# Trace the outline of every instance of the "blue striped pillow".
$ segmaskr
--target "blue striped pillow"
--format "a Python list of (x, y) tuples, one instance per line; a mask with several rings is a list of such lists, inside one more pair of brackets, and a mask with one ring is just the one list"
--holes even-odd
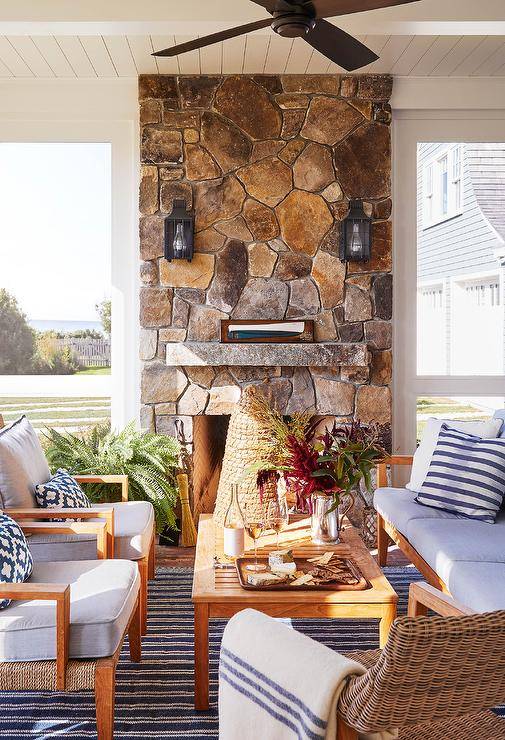
[(505, 439), (484, 439), (452, 429), (444, 423), (441, 428), (426, 478), (416, 498), (417, 503), (443, 510), (476, 520), (493, 523), (505, 496)]

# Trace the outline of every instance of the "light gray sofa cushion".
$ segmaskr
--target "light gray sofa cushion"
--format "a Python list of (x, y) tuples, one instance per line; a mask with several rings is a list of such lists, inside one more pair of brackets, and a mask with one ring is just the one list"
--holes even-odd
[[(464, 519), (457, 519), (450, 521), (420, 519), (410, 520), (407, 529), (407, 538), (411, 544), (443, 581), (448, 584), (452, 566), (456, 561), (505, 563), (505, 512), (501, 511), (493, 525), (486, 523)], [(503, 586), (505, 590), (505, 581)]]
[(427, 519), (431, 520), (444, 519), (457, 519), (456, 515), (440, 510), (429, 507), (423, 506), (415, 502), (417, 493), (405, 488), (392, 488), (384, 487), (376, 490), (374, 496), (374, 505), (376, 510), (391, 524), (402, 534), (407, 537), (409, 523), (415, 519)]
[[(154, 510), (151, 503), (140, 501), (130, 501), (111, 504), (92, 505), (96, 508), (114, 508), (115, 552), (115, 558), (135, 560), (141, 559), (148, 554), (154, 526)], [(75, 560), (93, 560), (97, 555), (95, 535), (36, 535), (28, 538), (28, 543), (35, 562)]]
[(505, 563), (456, 561), (452, 565), (446, 583), (453, 597), (470, 608), (477, 612), (486, 612), (505, 609)]
[[(124, 560), (91, 561), (60, 563), (36, 563), (29, 583), (44, 583), (71, 584), (71, 594), (70, 658), (97, 658), (112, 655), (118, 647), (136, 603), (140, 580), (136, 563)], [(54, 659), (56, 654), (55, 621), (55, 603), (46, 601), (17, 601), (0, 613), (0, 661), (28, 661)]]
[(503, 422), (498, 436), (501, 438), (505, 438), (505, 409), (500, 409), (495, 411), (494, 416), (495, 419), (499, 419), (503, 420)]
[(26, 417), (23, 417), (0, 430), (0, 508), (30, 508), (36, 506), (34, 495), (35, 485), (47, 482), (50, 477), (50, 471), (43, 451), (35, 431)]

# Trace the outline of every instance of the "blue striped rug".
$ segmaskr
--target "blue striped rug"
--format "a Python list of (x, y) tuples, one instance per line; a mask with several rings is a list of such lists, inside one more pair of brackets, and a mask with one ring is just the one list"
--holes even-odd
[[(210, 684), (211, 710), (199, 714), (193, 710), (193, 611), (190, 599), (193, 570), (185, 568), (159, 568), (155, 582), (150, 585), (148, 635), (143, 638), (143, 662), (138, 665), (129, 662), (127, 646), (123, 652), (117, 674), (116, 715), (116, 738), (153, 740), (218, 739), (216, 702), (217, 696), (217, 664), (224, 621), (211, 622), (210, 642), (211, 680)], [(23, 738), (46, 740), (63, 736), (80, 740), (96, 739), (93, 698), (91, 694), (19, 693), (0, 693), (0, 739), (5, 740), (19, 740)], [(378, 628), (375, 620), (319, 620), (300, 619), (292, 621), (296, 628), (335, 650), (371, 649), (378, 647)], [(399, 612), (405, 614), (409, 582), (422, 578), (414, 568), (387, 567), (385, 573), (400, 597)]]

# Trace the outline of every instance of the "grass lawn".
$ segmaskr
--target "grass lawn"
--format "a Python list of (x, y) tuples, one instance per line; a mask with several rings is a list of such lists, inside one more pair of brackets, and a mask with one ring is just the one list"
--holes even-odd
[(42, 432), (46, 426), (55, 427), (60, 431), (67, 430), (77, 431), (90, 429), (97, 424), (110, 420), (110, 397), (82, 397), (76, 398), (70, 397), (52, 398), (30, 397), (0, 397), (0, 412), (7, 423), (14, 420), (23, 414), (27, 416), (37, 431)]
[(428, 417), (436, 417), (456, 420), (459, 419), (469, 419), (477, 421), (484, 420), (490, 417), (490, 413), (472, 404), (463, 402), (457, 399), (442, 397), (434, 398), (418, 398), (417, 405), (417, 439), (420, 440), (424, 428)]
[(87, 375), (111, 375), (111, 367), (90, 367), (83, 370), (77, 372), (74, 374), (78, 376)]

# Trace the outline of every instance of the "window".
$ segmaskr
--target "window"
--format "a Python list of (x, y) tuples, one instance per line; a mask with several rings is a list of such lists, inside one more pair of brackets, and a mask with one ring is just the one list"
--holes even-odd
[[(3, 339), (0, 363), (2, 387), (8, 379), (9, 388), (0, 399), (0, 411), (8, 421), (25, 412), (37, 429), (42, 430), (45, 424), (61, 430), (86, 429), (110, 418), (111, 365), (111, 148), (109, 143), (82, 142), (40, 143), (0, 143), (0, 258), (0, 335)], [(11, 337), (5, 327), (14, 324), (17, 329), (15, 337)], [(30, 219), (23, 219), (27, 201), (30, 205)], [(32, 171), (27, 181), (26, 171)]]
[(494, 410), (503, 408), (505, 400), (504, 396), (494, 397), (439, 397), (417, 397), (417, 419), (416, 436), (419, 443), (428, 419), (432, 417), (440, 419), (471, 421), (484, 421), (494, 414)]
[(462, 207), (462, 154), (461, 145), (452, 145), (448, 148), (444, 145), (440, 145), (444, 149), (424, 165), (424, 195), (423, 228), (429, 228), (461, 213)]

